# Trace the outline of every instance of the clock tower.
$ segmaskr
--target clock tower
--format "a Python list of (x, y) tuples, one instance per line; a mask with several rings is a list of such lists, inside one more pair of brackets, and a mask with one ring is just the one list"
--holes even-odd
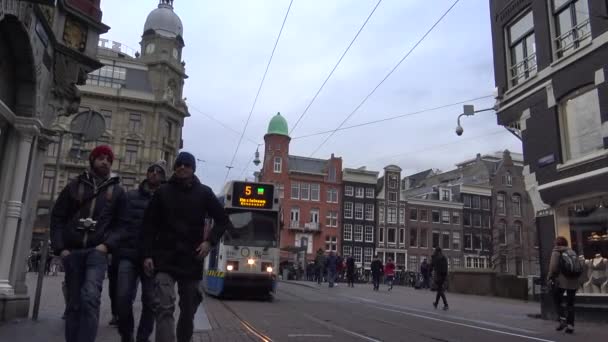
[(151, 84), (156, 98), (167, 101), (175, 106), (180, 107), (182, 103), (184, 81), (187, 77), (185, 70), (185, 64), (182, 60), (182, 51), (185, 45), (183, 38), (183, 28), (181, 20), (174, 11), (173, 0), (160, 0), (157, 8), (150, 13), (145, 22), (141, 44), (141, 60), (148, 65)]

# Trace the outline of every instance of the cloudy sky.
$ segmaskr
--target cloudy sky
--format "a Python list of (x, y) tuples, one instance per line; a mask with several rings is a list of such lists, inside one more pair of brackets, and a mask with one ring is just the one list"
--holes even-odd
[[(184, 148), (206, 162), (199, 162), (197, 175), (217, 191), (222, 185), (252, 105), (289, 4), (291, 0), (175, 0), (175, 10), (183, 22), (185, 46), (183, 55), (189, 77), (184, 91), (192, 116), (186, 120), (183, 132)], [(470, 102), (478, 109), (492, 107), (494, 87), (489, 10), (487, 0), (462, 0), (344, 125), (350, 126), (486, 96), (491, 96)], [(257, 168), (250, 162), (258, 144), (262, 142), (270, 119), (278, 112), (285, 116), (291, 128), (300, 116), (378, 1), (372, 0), (294, 0), (267, 76), (230, 174), (230, 179), (250, 177)], [(344, 167), (366, 166), (373, 170), (380, 170), (388, 164), (400, 165), (405, 175), (431, 168), (450, 170), (457, 162), (474, 157), (478, 153), (489, 153), (505, 149), (521, 152), (521, 143), (502, 127), (496, 125), (496, 116), (492, 111), (463, 118), (464, 133), (461, 138), (455, 135), (456, 118), (462, 111), (462, 105), (454, 105), (443, 109), (427, 111), (393, 120), (339, 131), (312, 156), (327, 159), (331, 153), (342, 157)], [(290, 154), (309, 157), (328, 135), (303, 136), (334, 129), (348, 116), (451, 5), (455, 0), (383, 0), (352, 47), (292, 134)], [(146, 17), (158, 4), (158, 0), (102, 0), (103, 21), (112, 28), (105, 37), (138, 49)]]

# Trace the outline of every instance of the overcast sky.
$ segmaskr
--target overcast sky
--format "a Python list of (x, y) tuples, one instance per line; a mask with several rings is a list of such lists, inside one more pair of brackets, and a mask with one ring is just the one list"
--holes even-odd
[[(240, 135), (243, 129), (290, 1), (286, 0), (176, 0), (174, 6), (183, 23), (185, 46), (183, 56), (189, 77), (183, 90), (192, 116), (185, 121), (183, 132), (184, 148), (206, 162), (198, 162), (197, 176), (218, 191), (223, 183)], [(353, 125), (494, 94), (494, 86), (489, 8), (487, 0), (461, 0), (451, 12), (350, 119), (344, 126)], [(230, 175), (230, 179), (250, 177), (257, 168), (250, 161), (258, 143), (262, 143), (270, 119), (278, 112), (285, 116), (291, 129), (375, 5), (378, 0), (294, 0), (264, 85)], [(455, 135), (456, 118), (462, 111), (462, 104), (451, 107), (337, 132), (313, 157), (328, 158), (332, 153), (343, 158), (344, 167), (366, 166), (379, 171), (388, 164), (400, 165), (406, 175), (430, 168), (452, 169), (456, 163), (479, 154), (507, 149), (521, 153), (521, 142), (498, 125), (493, 111), (463, 118), (464, 135), (459, 137)], [(383, 0), (363, 31), (292, 135), (290, 155), (310, 156), (327, 136), (297, 137), (336, 128), (372, 90), (431, 26), (452, 4), (454, 0)], [(112, 28), (104, 37), (121, 42), (138, 50), (144, 23), (148, 13), (159, 5), (157, 0), (102, 0), (103, 21)], [(491, 97), (471, 102), (478, 109), (492, 107), (495, 100)], [(212, 120), (209, 115), (223, 122), (229, 129)]]

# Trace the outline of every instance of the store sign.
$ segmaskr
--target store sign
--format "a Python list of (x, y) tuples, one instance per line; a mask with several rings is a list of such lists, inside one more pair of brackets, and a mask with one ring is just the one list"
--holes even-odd
[(272, 209), (274, 197), (274, 186), (269, 184), (264, 184), (248, 182), (233, 182), (233, 188), (232, 205), (235, 207), (251, 208), (268, 209)]

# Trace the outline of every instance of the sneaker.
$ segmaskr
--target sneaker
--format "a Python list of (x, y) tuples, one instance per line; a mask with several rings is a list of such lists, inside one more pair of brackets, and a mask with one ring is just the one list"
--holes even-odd
[(433, 303), (433, 306), (436, 310), (438, 305), (437, 303)]
[(560, 319), (559, 324), (556, 328), (556, 331), (561, 331), (567, 327), (567, 325), (565, 321)]
[(446, 311), (449, 309), (448, 305), (444, 305), (443, 310)]
[(574, 333), (574, 329), (573, 325), (568, 325), (565, 331), (565, 333), (572, 334)]

